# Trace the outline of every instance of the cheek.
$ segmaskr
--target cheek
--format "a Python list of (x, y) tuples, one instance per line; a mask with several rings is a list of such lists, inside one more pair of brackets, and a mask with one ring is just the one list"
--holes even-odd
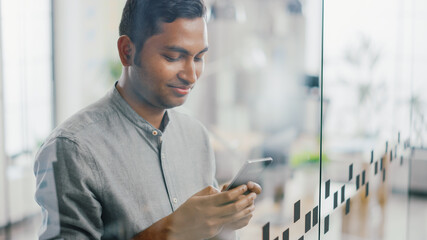
[(160, 62), (154, 66), (153, 69), (154, 74), (155, 74), (158, 81), (167, 81), (172, 80), (175, 78), (179, 71), (179, 67), (177, 65), (179, 64), (173, 64)]
[(204, 70), (204, 62), (202, 62), (196, 65), (196, 75), (198, 79), (202, 74)]

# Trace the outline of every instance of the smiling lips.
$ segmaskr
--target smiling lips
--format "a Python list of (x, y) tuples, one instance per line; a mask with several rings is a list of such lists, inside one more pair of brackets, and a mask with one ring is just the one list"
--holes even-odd
[(174, 91), (175, 92), (180, 95), (184, 95), (182, 96), (189, 94), (190, 90), (191, 92), (192, 86), (190, 85), (187, 85), (183, 86), (170, 86)]

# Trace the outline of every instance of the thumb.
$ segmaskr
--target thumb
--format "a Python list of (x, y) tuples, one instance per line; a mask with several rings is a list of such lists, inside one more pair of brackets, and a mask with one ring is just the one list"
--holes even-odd
[(225, 188), (226, 190), (229, 185), (230, 184), (224, 184), (221, 189), (221, 192), (224, 192), (225, 190)]
[(215, 194), (220, 192), (219, 190), (212, 186), (209, 186), (205, 188), (195, 194), (194, 196), (203, 196)]

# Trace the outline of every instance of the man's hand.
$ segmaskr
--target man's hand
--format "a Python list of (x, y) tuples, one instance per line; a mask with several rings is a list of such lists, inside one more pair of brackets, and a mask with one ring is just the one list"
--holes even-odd
[(254, 201), (256, 197), (256, 193), (251, 193), (247, 195), (243, 195), (248, 189), (248, 185), (243, 185), (225, 192), (220, 192), (216, 189), (212, 187), (208, 187), (195, 194), (182, 205), (172, 214), (168, 216), (170, 224), (171, 239), (204, 239), (214, 237), (222, 230), (224, 225), (239, 222), (243, 219), (250, 219), (255, 208)]
[[(173, 213), (155, 223), (147, 229), (135, 236), (133, 240), (157, 239), (180, 240), (196, 240), (212, 238), (223, 230), (230, 231), (242, 228), (248, 224), (253, 212), (255, 208), (254, 201), (257, 195), (261, 193), (261, 188), (257, 183), (249, 182), (248, 184), (240, 186), (230, 190), (221, 192), (211, 186), (206, 188), (192, 196)], [(250, 193), (245, 195), (248, 190)]]
[[(248, 225), (249, 222), (252, 217), (252, 214), (251, 214), (247, 216), (234, 222), (228, 224), (224, 227), (228, 230), (236, 230), (244, 227)], [(257, 195), (261, 194), (262, 190), (262, 189), (259, 184), (252, 182), (248, 182), (247, 184), (248, 190), (246, 190), (252, 193), (253, 194), (254, 193)], [(228, 184), (227, 184), (223, 186), (221, 191), (223, 192), (228, 186)], [(239, 200), (240, 199), (244, 197), (244, 195), (239, 196)]]
[[(262, 189), (259, 184), (258, 184), (254, 182), (250, 181), (246, 184), (248, 188), (248, 191), (256, 193), (257, 195), (261, 194), (262, 190)], [(229, 184), (226, 184), (222, 187), (221, 192), (224, 192), (227, 188)]]

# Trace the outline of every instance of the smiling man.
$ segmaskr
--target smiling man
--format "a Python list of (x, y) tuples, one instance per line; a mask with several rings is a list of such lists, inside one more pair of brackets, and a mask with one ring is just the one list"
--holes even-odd
[(256, 183), (249, 183), (228, 191), (219, 192), (215, 176), (215, 166), (213, 154), (206, 129), (197, 121), (171, 109), (183, 104), (203, 72), (205, 55), (208, 50), (208, 42), (205, 15), (206, 9), (202, 0), (128, 0), (124, 8), (120, 28), (120, 35), (117, 46), (123, 69), (121, 77), (108, 94), (97, 102), (80, 111), (54, 130), (38, 152), (34, 169), (37, 180), (36, 199), (43, 211), (43, 223), (40, 239), (178, 239), (235, 239), (234, 231), (247, 225), (254, 209), (254, 199), (262, 190)]
[(121, 61), (124, 67), (122, 75), (118, 83), (117, 88), (121, 95), (139, 115), (159, 129), (166, 109), (182, 105), (203, 71), (204, 65), (204, 55), (208, 49), (208, 45), (206, 25), (204, 18), (199, 17), (194, 19), (180, 18), (170, 23), (162, 23), (160, 27), (160, 32), (148, 38), (144, 43), (141, 50), (132, 41), (126, 30), (121, 30), (122, 34), (118, 41), (118, 45)]

